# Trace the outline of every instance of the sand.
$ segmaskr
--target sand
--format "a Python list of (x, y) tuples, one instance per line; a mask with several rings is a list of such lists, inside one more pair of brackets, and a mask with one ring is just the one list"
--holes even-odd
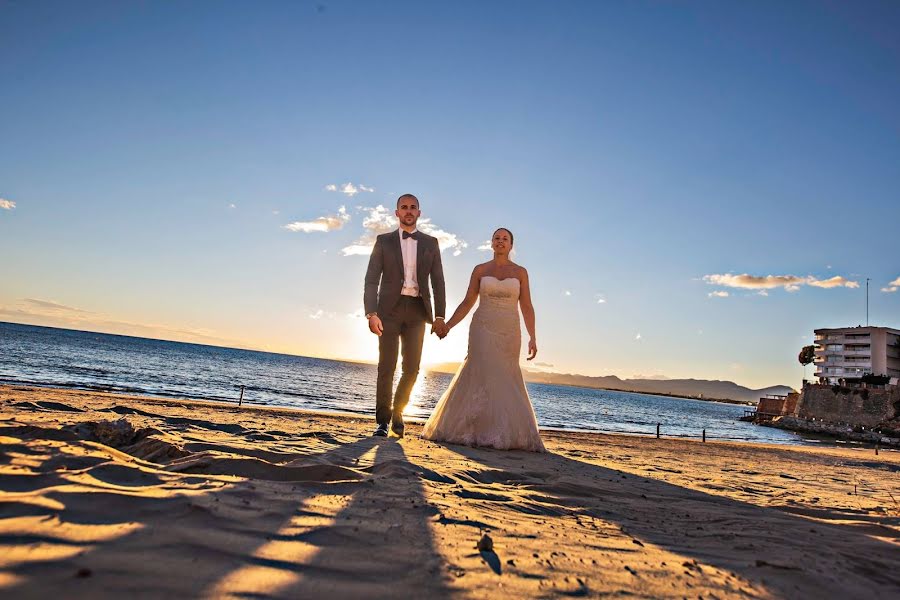
[(486, 597), (809, 598), (884, 598), (900, 596), (900, 452), (846, 447), (791, 447), (545, 431), (548, 455), (434, 444), (419, 438), (420, 426), (409, 425), (405, 439), (370, 437), (372, 422), (367, 418), (77, 391), (0, 386), (0, 596), (11, 598), (83, 597), (398, 598)]

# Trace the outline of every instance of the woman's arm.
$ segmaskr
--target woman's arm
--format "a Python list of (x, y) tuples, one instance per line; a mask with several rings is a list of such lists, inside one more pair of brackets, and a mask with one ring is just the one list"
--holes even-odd
[(446, 324), (448, 331), (463, 320), (478, 300), (479, 289), (482, 269), (480, 265), (473, 270), (465, 297), (455, 310), (451, 318)]
[(537, 351), (535, 325), (535, 313), (531, 298), (529, 280), (528, 274), (526, 269), (522, 268), (520, 280), (520, 293), (519, 304), (525, 323), (526, 329), (530, 337), (528, 345), (528, 355), (527, 360), (531, 360), (535, 358)]

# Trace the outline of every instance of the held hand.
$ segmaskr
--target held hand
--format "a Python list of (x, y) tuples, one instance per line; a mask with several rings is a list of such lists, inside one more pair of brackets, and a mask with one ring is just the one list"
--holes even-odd
[(448, 331), (446, 324), (443, 320), (435, 320), (432, 325), (431, 332), (436, 334), (442, 340), (446, 335)]
[(368, 321), (368, 325), (371, 332), (380, 337), (383, 332), (383, 324), (378, 315), (372, 315)]
[(527, 358), (529, 361), (534, 359), (538, 351), (536, 343), (532, 338), (528, 344), (528, 352), (529, 354)]

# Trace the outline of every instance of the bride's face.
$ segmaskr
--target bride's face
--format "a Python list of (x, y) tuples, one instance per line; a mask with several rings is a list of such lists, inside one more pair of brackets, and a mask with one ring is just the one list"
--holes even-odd
[(512, 241), (509, 232), (504, 229), (499, 229), (494, 234), (491, 243), (492, 250), (497, 254), (506, 255), (512, 250)]

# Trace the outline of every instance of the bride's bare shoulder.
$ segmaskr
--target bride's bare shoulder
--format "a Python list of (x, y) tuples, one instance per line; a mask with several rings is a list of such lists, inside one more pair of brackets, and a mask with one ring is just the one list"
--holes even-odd
[(487, 271), (490, 264), (489, 262), (487, 262), (476, 265), (473, 270), (473, 275), (477, 275), (480, 276), (486, 274)]

